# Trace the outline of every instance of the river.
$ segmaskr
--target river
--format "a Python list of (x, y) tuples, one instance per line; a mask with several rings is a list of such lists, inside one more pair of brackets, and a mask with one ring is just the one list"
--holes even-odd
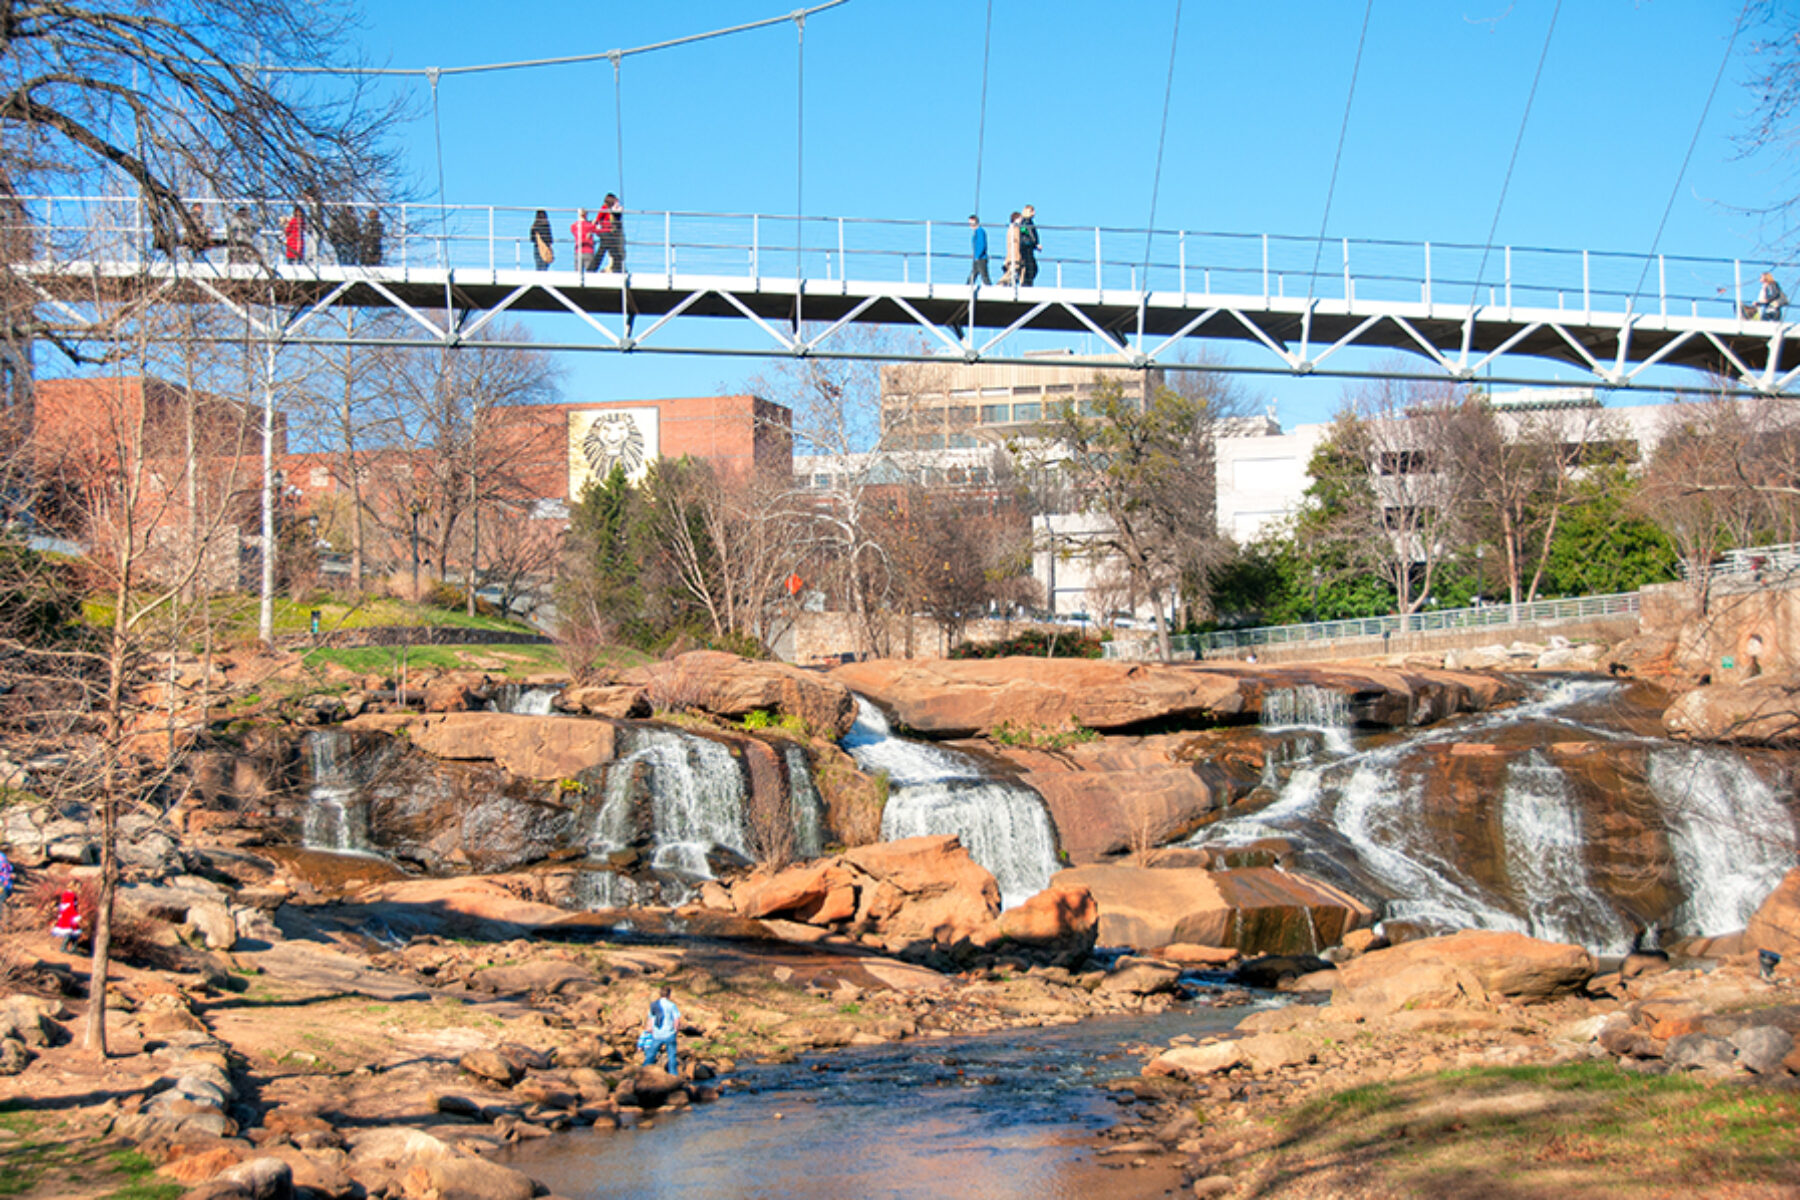
[(1140, 1072), (1145, 1057), (1127, 1047), (1230, 1030), (1250, 1009), (1194, 1003), (1154, 1016), (1097, 1018), (1066, 1026), (1012, 1030), (972, 1037), (923, 1039), (804, 1056), (790, 1064), (749, 1066), (733, 1076), (721, 1102), (650, 1119), (634, 1129), (579, 1131), (514, 1147), (500, 1159), (572, 1199), (628, 1197), (734, 1200), (744, 1197), (831, 1200), (854, 1197), (931, 1200), (953, 1195), (998, 1200), (1090, 1200), (1094, 1197), (1154, 1196), (1180, 1183), (1169, 1169), (1134, 1170), (1097, 1154), (1096, 1136), (1118, 1118), (1119, 1105), (1095, 1085)]

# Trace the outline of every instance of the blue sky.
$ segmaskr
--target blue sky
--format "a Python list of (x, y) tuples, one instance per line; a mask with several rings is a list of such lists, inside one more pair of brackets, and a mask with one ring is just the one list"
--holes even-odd
[[(792, 213), (796, 194), (796, 36), (789, 24), (624, 60), (624, 189), (618, 189), (612, 68), (607, 62), (443, 79), (439, 93), (446, 200), (466, 204), (589, 206), (616, 189), (630, 208)], [(1496, 233), (1497, 243), (1629, 251), (1649, 250), (1743, 0), (1564, 0)], [(1327, 231), (1331, 236), (1481, 242), (1488, 234), (1556, 0), (1375, 0)], [(1350, 0), (1234, 4), (1186, 0), (1182, 16), (1156, 225), (1206, 231), (1316, 235), (1319, 230), (1365, 6)], [(980, 210), (997, 235), (1008, 209), (1032, 201), (1043, 224), (1142, 226), (1148, 221), (1175, 0), (1079, 5), (1053, 0), (994, 0)], [(960, 220), (974, 207), (985, 0), (853, 0), (806, 22), (805, 204), (808, 214)], [(628, 6), (540, 0), (507, 6), (446, 0), (377, 0), (367, 6), (363, 50), (374, 65), (445, 67), (624, 48), (785, 13), (793, 0), (686, 0)], [(1753, 28), (1739, 38), (1661, 242), (1665, 253), (1771, 259), (1755, 209), (1782, 198), (1795, 179), (1771, 156), (1744, 158), (1736, 140), (1750, 128)], [(566, 399), (650, 398), (740, 389), (767, 365), (755, 360), (591, 353), (567, 358)], [(1251, 382), (1289, 424), (1329, 417), (1341, 383), (1260, 378)], [(408, 82), (421, 116), (398, 134), (420, 198), (435, 198), (437, 165), (426, 83)]]

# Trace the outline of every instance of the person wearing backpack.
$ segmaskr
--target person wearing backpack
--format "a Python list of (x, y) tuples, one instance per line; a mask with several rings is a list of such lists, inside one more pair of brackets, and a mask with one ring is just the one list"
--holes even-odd
[(680, 1011), (671, 998), (671, 987), (665, 983), (660, 989), (659, 996), (650, 1004), (646, 1028), (639, 1042), (645, 1053), (645, 1065), (654, 1064), (659, 1050), (665, 1051), (667, 1072), (672, 1076), (678, 1073), (676, 1039), (681, 1023)]
[(1028, 287), (1034, 284), (1038, 272), (1037, 253), (1039, 245), (1039, 236), (1035, 221), (1035, 207), (1027, 203), (1021, 211), (1019, 246), (1022, 285)]

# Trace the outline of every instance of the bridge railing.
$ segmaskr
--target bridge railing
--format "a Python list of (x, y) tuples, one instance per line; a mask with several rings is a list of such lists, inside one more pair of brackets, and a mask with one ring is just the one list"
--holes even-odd
[[(1638, 592), (1450, 609), (1433, 609), (1403, 616), (1393, 615), (1172, 636), (1170, 649), (1177, 654), (1191, 653), (1196, 658), (1263, 647), (1382, 638), (1397, 634), (1439, 631), (1476, 630), (1636, 614), (1640, 604)], [(1106, 643), (1102, 650), (1106, 658), (1132, 658), (1155, 652), (1154, 640), (1136, 639)]]
[[(1734, 260), (1525, 247), (1043, 224), (1036, 286), (1101, 291), (1129, 303), (1140, 293), (1415, 303), (1462, 309), (1472, 305), (1606, 314), (1643, 313), (1735, 319), (1755, 296), (1761, 265)], [(971, 271), (970, 232), (966, 222), (631, 210), (625, 216), (627, 269), (636, 274), (806, 281), (813, 290), (849, 283), (963, 287)], [(221, 263), (236, 256), (287, 265), (283, 228), (293, 206), (256, 200), (192, 202), (209, 231), (207, 248), (185, 246), (153, 230), (142, 205), (128, 198), (26, 196), (13, 198), (11, 219), (0, 223), (13, 249), (43, 263), (141, 263), (180, 257)], [(530, 230), (536, 210), (524, 206), (304, 205), (306, 236), (300, 270), (310, 264), (365, 263), (409, 270), (528, 271), (534, 268)], [(553, 272), (586, 274), (571, 245), (575, 208), (547, 209), (554, 237)], [(998, 288), (1005, 255), (1005, 223), (989, 224), (990, 276)], [(370, 215), (382, 226), (378, 252), (369, 242)]]

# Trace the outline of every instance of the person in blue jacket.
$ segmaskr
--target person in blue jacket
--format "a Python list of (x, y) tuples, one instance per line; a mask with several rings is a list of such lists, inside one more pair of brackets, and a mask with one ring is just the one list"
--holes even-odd
[(970, 215), (969, 224), (972, 230), (972, 267), (967, 281), (971, 286), (978, 282), (983, 285), (991, 285), (988, 261), (988, 239), (985, 231), (976, 215)]
[(676, 1040), (681, 1021), (680, 1011), (671, 998), (671, 987), (666, 984), (661, 987), (658, 997), (650, 1004), (645, 1036), (649, 1039), (644, 1048), (646, 1066), (654, 1063), (659, 1050), (665, 1051), (667, 1072), (672, 1075), (678, 1074)]

